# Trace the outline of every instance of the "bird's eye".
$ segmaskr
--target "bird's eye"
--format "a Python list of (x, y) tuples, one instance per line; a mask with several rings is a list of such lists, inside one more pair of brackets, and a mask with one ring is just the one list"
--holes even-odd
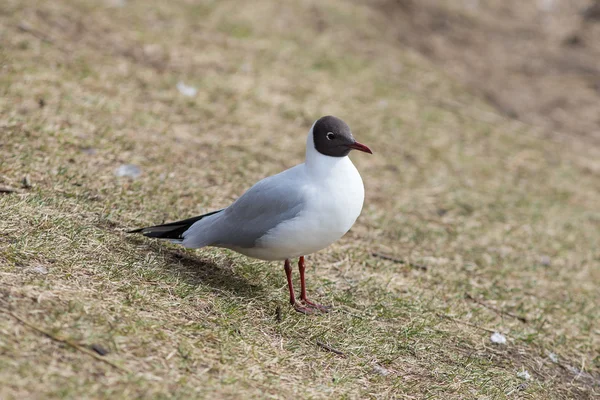
[(333, 140), (335, 138), (335, 134), (331, 132), (328, 132), (326, 136), (328, 140)]

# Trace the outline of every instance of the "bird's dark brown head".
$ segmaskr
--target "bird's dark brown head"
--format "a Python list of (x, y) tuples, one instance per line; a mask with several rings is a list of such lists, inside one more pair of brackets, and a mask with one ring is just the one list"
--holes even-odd
[(367, 146), (360, 143), (355, 140), (348, 125), (340, 119), (333, 116), (324, 116), (315, 122), (313, 129), (313, 138), (315, 149), (321, 154), (333, 157), (345, 157), (354, 149), (372, 154), (372, 152)]

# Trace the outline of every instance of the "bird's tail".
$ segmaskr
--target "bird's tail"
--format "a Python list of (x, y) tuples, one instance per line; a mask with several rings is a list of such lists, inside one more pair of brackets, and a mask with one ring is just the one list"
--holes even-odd
[(147, 237), (162, 239), (168, 239), (174, 242), (180, 242), (183, 238), (183, 233), (189, 229), (194, 223), (208, 216), (216, 214), (224, 210), (222, 208), (221, 210), (215, 211), (199, 216), (194, 217), (187, 219), (166, 224), (136, 229), (126, 232), (129, 233), (140, 233)]

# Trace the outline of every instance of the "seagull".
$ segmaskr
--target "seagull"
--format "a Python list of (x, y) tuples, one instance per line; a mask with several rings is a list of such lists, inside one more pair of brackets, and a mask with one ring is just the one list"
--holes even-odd
[[(348, 156), (352, 149), (372, 154), (369, 147), (355, 140), (348, 125), (340, 119), (333, 116), (324, 116), (313, 123), (307, 137), (305, 162), (282, 172), (259, 181), (228, 207), (202, 215), (175, 222), (132, 230), (127, 233), (140, 233), (147, 237), (168, 240), (188, 248), (199, 248), (210, 246), (230, 249), (249, 257), (270, 261), (283, 261), (290, 297), (289, 301), (296, 311), (306, 314), (329, 311), (329, 307), (312, 302), (307, 298), (305, 279), (305, 256), (323, 249), (339, 239), (352, 227), (362, 210), (364, 199), (364, 186), (360, 174)], [(299, 258), (298, 265), (301, 285), (300, 302), (296, 300), (292, 280), (291, 260)]]

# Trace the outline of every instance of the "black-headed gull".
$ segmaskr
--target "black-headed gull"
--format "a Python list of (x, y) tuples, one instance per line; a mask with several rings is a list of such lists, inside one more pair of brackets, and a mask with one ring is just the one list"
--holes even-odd
[[(284, 260), (291, 303), (298, 312), (311, 313), (315, 310), (328, 311), (327, 307), (309, 301), (306, 297), (304, 256), (325, 248), (343, 236), (352, 226), (360, 214), (364, 199), (364, 186), (360, 175), (348, 156), (352, 149), (373, 154), (369, 148), (355, 140), (348, 125), (338, 118), (331, 116), (326, 116), (317, 120), (312, 126), (307, 137), (305, 162), (276, 175), (268, 177), (258, 182), (227, 208), (184, 220), (130, 231), (149, 237), (169, 240), (189, 248), (201, 248), (207, 246), (227, 248), (253, 258), (265, 260)], [(297, 257), (301, 283), (300, 306), (294, 295), (290, 260)]]

